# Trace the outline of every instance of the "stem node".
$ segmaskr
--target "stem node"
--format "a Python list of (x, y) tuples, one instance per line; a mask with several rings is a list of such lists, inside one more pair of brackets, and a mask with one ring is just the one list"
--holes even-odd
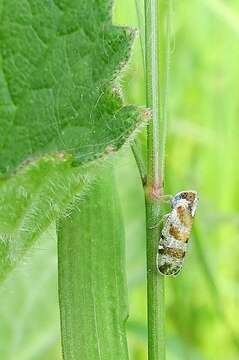
[(145, 189), (146, 197), (151, 201), (156, 201), (156, 203), (161, 197), (163, 193), (163, 189), (160, 183), (156, 182), (149, 184), (147, 184)]

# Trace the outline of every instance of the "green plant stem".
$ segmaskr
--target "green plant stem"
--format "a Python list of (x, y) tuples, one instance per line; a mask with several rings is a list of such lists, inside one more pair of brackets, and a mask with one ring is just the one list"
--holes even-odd
[[(152, 120), (149, 124), (147, 130), (147, 182), (145, 188), (146, 216), (147, 250), (147, 290), (148, 312), (148, 360), (165, 360), (165, 296), (164, 277), (157, 272), (156, 265), (156, 259), (159, 237), (159, 225), (158, 227), (160, 212), (160, 198), (163, 194), (164, 165), (165, 161), (165, 148), (167, 125), (167, 113), (166, 104), (168, 77), (168, 68), (170, 48), (169, 43), (169, 28), (167, 28), (167, 35), (165, 41), (161, 44), (161, 40), (165, 19), (169, 25), (167, 16), (170, 12), (170, 3), (166, 1), (154, 0), (145, 0), (145, 29), (146, 93), (147, 107), (152, 108)], [(162, 47), (167, 44), (162, 54)], [(160, 76), (160, 68), (164, 76)]]
[(144, 2), (141, 0), (135, 0), (135, 5), (137, 16), (138, 25), (139, 29), (139, 33), (140, 43), (142, 54), (142, 58), (144, 73), (145, 71), (145, 27), (143, 10), (141, 6), (141, 4)]
[(137, 139), (132, 143), (131, 147), (135, 160), (137, 164), (141, 179), (143, 186), (147, 185), (146, 184), (147, 178), (147, 174), (146, 169), (145, 162), (142, 155)]

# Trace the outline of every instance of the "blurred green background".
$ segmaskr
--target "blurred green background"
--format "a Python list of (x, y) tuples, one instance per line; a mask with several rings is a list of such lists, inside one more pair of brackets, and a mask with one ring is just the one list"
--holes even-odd
[[(170, 72), (169, 119), (166, 166), (166, 193), (175, 193), (184, 189), (197, 189), (200, 195), (200, 205), (188, 255), (183, 272), (175, 279), (166, 279), (167, 329), (167, 360), (239, 360), (239, 354), (239, 234), (239, 168), (238, 164), (239, 140), (239, 2), (235, 0), (182, 0), (173, 2), (173, 30)], [(3, 286), (0, 301), (0, 358), (4, 360), (60, 360), (59, 329), (59, 316), (57, 302), (56, 240), (53, 226), (45, 233), (25, 259), (13, 272)], [(122, 150), (117, 160), (116, 173), (125, 223), (130, 317), (128, 323), (129, 344), (131, 360), (147, 360), (145, 244), (144, 198), (137, 169), (130, 148)], [(121, 81), (127, 103), (145, 104), (144, 75), (140, 42), (138, 36), (129, 66)], [(137, 5), (139, 14), (144, 14), (141, 0), (116, 0), (114, 12), (114, 23), (138, 27)]]

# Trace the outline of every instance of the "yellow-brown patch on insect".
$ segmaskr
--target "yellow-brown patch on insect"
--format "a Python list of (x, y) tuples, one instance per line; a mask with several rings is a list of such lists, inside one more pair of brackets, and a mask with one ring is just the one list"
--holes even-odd
[(180, 240), (180, 232), (179, 228), (171, 224), (169, 230), (169, 234), (173, 237), (178, 240)]
[(185, 242), (187, 242), (189, 237), (189, 231), (182, 231), (177, 227), (171, 224), (170, 226), (169, 233), (169, 234), (177, 240)]
[(192, 225), (193, 220), (192, 217), (191, 213), (189, 213), (188, 209), (182, 206), (178, 206), (176, 210), (177, 212), (178, 219), (179, 219), (181, 224), (188, 228), (190, 228)]
[(185, 251), (181, 249), (175, 248), (165, 248), (165, 249), (164, 253), (173, 257), (178, 258), (179, 258), (179, 259), (184, 257), (185, 255)]
[(185, 210), (186, 209), (182, 206), (178, 206), (176, 210), (177, 212), (178, 217), (181, 223), (184, 224)]

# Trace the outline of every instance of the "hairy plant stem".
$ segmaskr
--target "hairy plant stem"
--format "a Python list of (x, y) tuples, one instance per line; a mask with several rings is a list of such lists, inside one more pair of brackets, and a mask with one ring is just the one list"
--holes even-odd
[[(148, 320), (148, 360), (165, 360), (165, 298), (164, 277), (157, 272), (156, 265), (156, 258), (159, 236), (160, 198), (163, 194), (166, 132), (167, 128), (167, 113), (166, 104), (168, 76), (168, 69), (170, 48), (169, 43), (169, 23), (170, 5), (169, 1), (151, 0), (145, 0), (145, 54), (146, 76), (146, 93), (147, 107), (152, 108), (152, 120), (149, 124), (147, 130), (147, 180), (145, 188), (146, 218), (147, 250), (147, 286)], [(161, 41), (164, 36), (163, 30), (165, 21), (167, 22), (166, 33), (166, 37), (161, 44)], [(165, 48), (162, 54), (162, 47)]]

